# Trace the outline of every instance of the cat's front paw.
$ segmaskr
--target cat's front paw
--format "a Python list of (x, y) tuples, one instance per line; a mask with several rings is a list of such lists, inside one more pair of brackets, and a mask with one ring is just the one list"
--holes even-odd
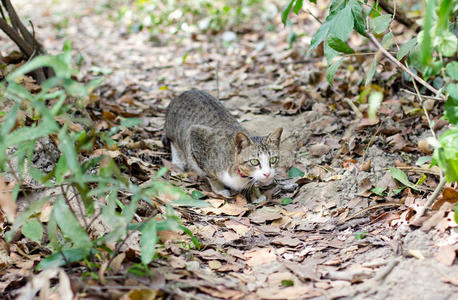
[(216, 193), (226, 198), (230, 198), (231, 196), (231, 192), (229, 190), (225, 189), (223, 190), (213, 191)]
[(256, 204), (258, 204), (266, 201), (267, 199), (265, 195), (260, 195), (259, 197), (252, 199), (252, 202)]

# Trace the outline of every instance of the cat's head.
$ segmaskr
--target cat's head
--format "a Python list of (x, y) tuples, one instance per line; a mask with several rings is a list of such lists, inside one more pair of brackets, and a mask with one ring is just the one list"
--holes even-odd
[(283, 128), (278, 128), (266, 136), (257, 137), (259, 136), (251, 137), (251, 138), (242, 132), (238, 132), (235, 137), (235, 143), (237, 148), (236, 155), (236, 160), (238, 171), (241, 176), (246, 176), (254, 178), (256, 182), (265, 185), (272, 183), (275, 173), (275, 169), (279, 163), (279, 147)]

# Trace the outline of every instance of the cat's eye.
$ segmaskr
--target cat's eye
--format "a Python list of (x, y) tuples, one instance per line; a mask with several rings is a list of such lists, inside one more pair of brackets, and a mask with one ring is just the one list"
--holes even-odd
[(260, 163), (258, 159), (252, 159), (249, 161), (252, 166), (258, 166)]
[(270, 164), (272, 165), (277, 163), (278, 161), (278, 157), (271, 157), (270, 160)]

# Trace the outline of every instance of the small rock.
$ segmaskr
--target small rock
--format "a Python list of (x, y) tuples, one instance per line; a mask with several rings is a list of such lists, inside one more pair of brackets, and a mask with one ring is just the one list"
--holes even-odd
[(312, 156), (319, 157), (324, 155), (328, 153), (330, 149), (330, 148), (328, 145), (320, 143), (321, 144), (316, 144), (311, 146), (310, 149), (310, 153)]

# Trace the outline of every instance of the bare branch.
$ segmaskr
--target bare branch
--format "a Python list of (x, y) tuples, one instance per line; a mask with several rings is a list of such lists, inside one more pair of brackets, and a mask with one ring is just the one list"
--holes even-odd
[(417, 75), (413, 73), (410, 69), (406, 67), (382, 46), (369, 30), (366, 31), (366, 32), (371, 42), (390, 60), (396, 65), (408, 74), (414, 79), (440, 98), (444, 100), (446, 100), (444, 95), (424, 80)]

